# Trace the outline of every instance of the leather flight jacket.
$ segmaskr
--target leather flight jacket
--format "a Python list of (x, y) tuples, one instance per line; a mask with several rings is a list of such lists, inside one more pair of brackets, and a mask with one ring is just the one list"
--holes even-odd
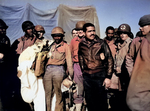
[(5, 36), (0, 35), (0, 53), (4, 54), (4, 58), (2, 59), (0, 59), (0, 63), (2, 63), (8, 59), (9, 58), (8, 55), (9, 57), (10, 45), (10, 40), (7, 36), (3, 35)]
[(79, 62), (82, 72), (87, 72), (85, 73), (91, 74), (96, 73), (102, 71), (106, 71), (106, 73), (105, 77), (110, 79), (112, 75), (113, 71), (114, 63), (112, 55), (109, 47), (105, 41), (101, 39), (97, 36), (95, 36), (94, 40), (89, 44), (87, 40), (85, 39), (87, 38), (82, 38), (84, 39), (80, 42), (79, 47), (78, 55), (79, 59)]

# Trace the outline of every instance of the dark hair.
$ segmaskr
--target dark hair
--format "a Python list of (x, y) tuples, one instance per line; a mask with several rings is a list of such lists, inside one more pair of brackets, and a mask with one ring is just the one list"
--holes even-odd
[(85, 23), (83, 27), (83, 32), (86, 32), (87, 29), (86, 28), (91, 26), (92, 27), (96, 28), (95, 27), (92, 23)]
[(132, 40), (134, 38), (134, 34), (132, 32), (128, 35)]
[(115, 31), (114, 27), (110, 26), (109, 25), (106, 29), (106, 33), (109, 31), (107, 30), (111, 30)]
[(135, 37), (143, 37), (143, 35), (141, 31), (139, 31), (137, 32)]
[(77, 31), (76, 28), (73, 28), (71, 32), (72, 35), (74, 29), (75, 30)]

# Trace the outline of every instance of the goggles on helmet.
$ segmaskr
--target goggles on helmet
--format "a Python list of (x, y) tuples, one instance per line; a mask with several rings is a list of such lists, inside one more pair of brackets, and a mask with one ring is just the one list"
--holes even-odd
[(45, 31), (41, 30), (42, 31), (36, 31), (37, 34), (39, 34), (43, 33), (44, 35)]
[(29, 26), (25, 28), (25, 30), (34, 29), (34, 26)]
[(59, 33), (57, 34), (51, 34), (52, 37), (64, 37), (64, 34)]

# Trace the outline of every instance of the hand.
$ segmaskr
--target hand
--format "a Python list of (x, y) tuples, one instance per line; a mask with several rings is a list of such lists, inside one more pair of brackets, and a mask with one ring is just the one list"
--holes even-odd
[(0, 59), (3, 59), (4, 55), (3, 53), (0, 53)]
[(105, 86), (105, 89), (108, 90), (108, 88), (109, 88), (111, 84), (111, 80), (107, 78), (106, 78), (103, 83), (103, 86)]
[(73, 83), (73, 81), (72, 81), (67, 78), (65, 79), (64, 79), (62, 83), (65, 87), (70, 88), (70, 87)]
[(116, 71), (117, 73), (121, 73), (121, 68), (120, 67), (116, 67)]

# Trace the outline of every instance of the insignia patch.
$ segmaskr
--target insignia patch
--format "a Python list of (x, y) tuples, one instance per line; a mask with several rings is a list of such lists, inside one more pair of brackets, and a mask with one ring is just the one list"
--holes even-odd
[(126, 28), (126, 26), (125, 25), (121, 25), (120, 29), (123, 30), (127, 29)]

